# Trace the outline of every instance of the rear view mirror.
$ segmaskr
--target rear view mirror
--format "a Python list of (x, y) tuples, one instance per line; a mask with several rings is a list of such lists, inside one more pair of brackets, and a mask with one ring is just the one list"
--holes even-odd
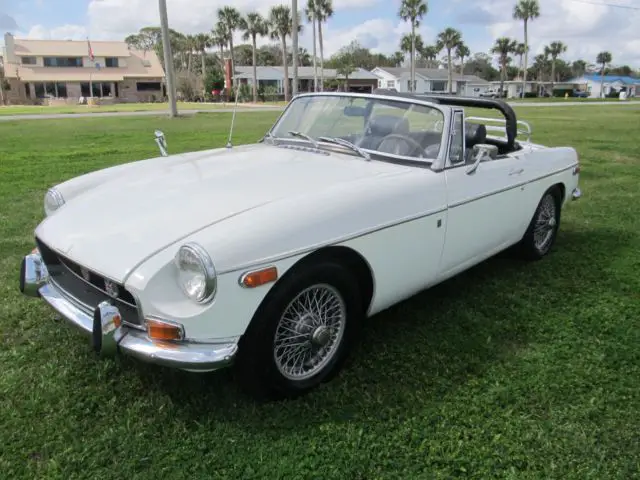
[(487, 160), (491, 160), (496, 158), (498, 154), (498, 147), (494, 145), (488, 144), (477, 144), (473, 146), (472, 153), (472, 158), (474, 159), (474, 163), (466, 169), (466, 174), (474, 174), (478, 167), (480, 162)]

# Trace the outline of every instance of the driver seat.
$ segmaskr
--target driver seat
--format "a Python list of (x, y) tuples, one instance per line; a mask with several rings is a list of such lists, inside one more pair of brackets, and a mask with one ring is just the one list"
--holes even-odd
[(466, 149), (465, 154), (465, 163), (473, 163), (472, 153), (474, 145), (485, 143), (487, 136), (487, 130), (484, 124), (465, 122), (465, 145)]
[(410, 126), (407, 118), (390, 115), (378, 115), (370, 118), (368, 128), (362, 141), (359, 146), (366, 149), (376, 150), (382, 141), (384, 137), (392, 133), (408, 135), (410, 131)]

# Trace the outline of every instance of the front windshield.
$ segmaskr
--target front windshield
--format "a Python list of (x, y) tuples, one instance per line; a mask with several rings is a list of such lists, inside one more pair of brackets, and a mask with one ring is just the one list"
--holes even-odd
[(443, 113), (435, 107), (373, 97), (346, 96), (338, 94), (334, 95), (301, 96), (293, 100), (281, 118), (271, 131), (272, 138), (302, 141), (309, 141), (308, 136), (316, 142), (323, 142), (322, 137), (345, 140), (369, 153), (387, 156), (395, 156), (430, 161), (437, 159), (441, 144), (444, 121)]

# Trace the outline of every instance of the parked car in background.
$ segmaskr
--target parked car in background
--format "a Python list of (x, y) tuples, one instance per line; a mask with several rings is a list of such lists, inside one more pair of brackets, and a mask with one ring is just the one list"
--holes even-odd
[[(22, 260), (19, 289), (26, 295), (38, 297), (90, 337), (93, 348), (101, 355), (125, 354), (160, 365), (196, 372), (210, 371), (233, 365), (242, 388), (259, 397), (278, 398), (305, 393), (334, 376), (353, 347), (365, 319), (512, 246), (524, 258), (537, 261), (550, 253), (560, 225), (561, 212), (570, 200), (580, 198), (578, 153), (571, 146), (547, 147), (532, 142), (529, 124), (517, 120), (514, 110), (504, 101), (445, 95), (411, 95), (385, 89), (368, 94), (336, 92), (310, 93), (296, 96), (259, 143), (170, 155), (161, 131), (156, 136), (163, 156), (108, 168), (73, 178), (49, 189), (44, 198), (45, 218), (34, 231), (35, 249)], [(503, 119), (466, 115), (465, 107), (497, 110)]]

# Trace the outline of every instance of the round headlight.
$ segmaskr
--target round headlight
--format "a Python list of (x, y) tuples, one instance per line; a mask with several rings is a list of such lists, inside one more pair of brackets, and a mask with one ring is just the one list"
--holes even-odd
[(65, 202), (63, 197), (61, 193), (55, 188), (51, 188), (46, 192), (44, 200), (44, 208), (46, 216), (50, 215), (60, 208)]
[(208, 254), (200, 245), (193, 243), (189, 243), (182, 246), (177, 253), (175, 258), (175, 262), (178, 272), (178, 282), (186, 295), (195, 302), (202, 303), (206, 303), (212, 300), (215, 294), (217, 282), (216, 277), (216, 272), (212, 261)]

